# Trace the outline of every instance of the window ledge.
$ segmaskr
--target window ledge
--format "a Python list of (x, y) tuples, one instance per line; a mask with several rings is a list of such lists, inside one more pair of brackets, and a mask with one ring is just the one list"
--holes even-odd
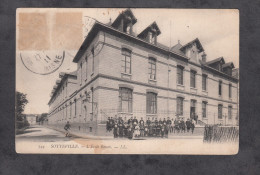
[(190, 87), (190, 89), (196, 90), (198, 89), (194, 87)]
[(186, 87), (182, 84), (178, 84), (177, 82), (177, 86)]
[(150, 81), (157, 82), (157, 80), (155, 79), (147, 79)]
[(209, 92), (206, 90), (202, 90), (202, 92), (207, 93)]
[(157, 113), (155, 114), (146, 113), (147, 116), (157, 116), (158, 114)]
[(121, 74), (128, 75), (128, 76), (132, 76), (133, 75), (128, 73), (122, 72), (121, 73)]
[(124, 114), (133, 115), (133, 113), (129, 112), (118, 112), (118, 114)]

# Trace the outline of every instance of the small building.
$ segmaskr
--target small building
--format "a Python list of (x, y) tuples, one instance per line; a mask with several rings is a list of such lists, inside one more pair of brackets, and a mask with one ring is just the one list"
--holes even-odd
[(222, 57), (208, 61), (207, 56), (200, 40), (197, 38), (185, 44), (178, 43), (170, 48), (158, 42), (158, 37), (162, 34), (156, 22), (153, 22), (137, 35), (132, 31), (137, 20), (131, 10), (127, 9), (120, 14), (113, 23), (107, 24), (96, 22), (91, 29), (73, 60), (77, 65), (77, 70), (72, 74), (67, 74), (63, 75), (61, 80), (57, 82), (49, 103), (50, 109), (48, 119), (50, 125), (60, 126), (64, 125), (69, 120), (74, 130), (95, 135), (105, 135), (105, 123), (108, 117), (118, 116), (126, 120), (133, 116), (144, 119), (165, 118), (169, 117), (173, 119), (177, 117), (182, 117), (185, 119), (191, 118), (197, 114), (199, 124), (212, 124), (233, 125), (237, 124), (238, 98), (238, 78), (231, 75), (234, 68), (233, 63), (225, 63), (225, 59)]
[(31, 125), (36, 125), (37, 123), (37, 119), (38, 115), (34, 114), (26, 114), (26, 119), (29, 123)]

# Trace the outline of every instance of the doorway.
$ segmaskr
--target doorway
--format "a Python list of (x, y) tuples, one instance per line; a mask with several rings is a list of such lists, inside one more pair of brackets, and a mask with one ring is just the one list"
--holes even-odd
[(194, 119), (196, 111), (196, 100), (191, 100), (190, 113), (190, 119)]

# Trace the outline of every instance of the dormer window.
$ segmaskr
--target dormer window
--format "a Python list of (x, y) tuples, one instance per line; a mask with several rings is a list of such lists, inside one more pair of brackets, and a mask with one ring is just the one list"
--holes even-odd
[(157, 42), (157, 36), (161, 33), (159, 28), (156, 23), (157, 22), (153, 22), (153, 23), (142, 31), (137, 37), (138, 37), (142, 39), (147, 41), (148, 42), (152, 44), (155, 44), (156, 46)]
[(156, 38), (157, 36), (151, 32), (148, 32), (148, 39), (149, 43), (154, 44), (156, 44)]
[(132, 28), (131, 30), (131, 25), (129, 23), (128, 26), (127, 24), (124, 32), (129, 33), (127, 34), (131, 34)]
[(111, 26), (121, 31), (126, 33), (130, 34), (134, 33), (132, 32), (133, 30), (133, 26), (137, 21), (137, 20), (130, 9), (126, 9), (128, 10), (123, 11), (116, 19), (112, 24)]

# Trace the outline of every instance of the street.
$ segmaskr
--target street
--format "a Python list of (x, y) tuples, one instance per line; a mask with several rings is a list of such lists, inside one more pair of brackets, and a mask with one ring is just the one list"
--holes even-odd
[[(78, 133), (77, 136), (74, 135), (70, 137), (65, 137), (65, 133), (40, 125), (34, 125), (32, 126), (31, 126), (21, 133), (16, 135), (16, 141), (20, 141), (41, 142), (57, 142), (64, 141), (64, 142), (73, 140), (78, 139), (100, 139), (104, 140), (111, 139), (115, 139), (111, 136), (106, 136), (102, 137), (98, 136), (93, 136), (91, 137), (86, 135), (82, 133)], [(176, 138), (181, 139), (179, 138), (188, 139), (195, 139), (199, 138), (202, 139), (203, 135), (202, 131), (204, 131), (200, 128), (196, 128), (194, 134), (191, 134), (191, 132), (187, 133), (169, 133), (168, 139), (172, 139)], [(153, 137), (146, 137), (142, 138), (139, 138), (143, 140), (152, 139), (165, 139), (167, 138)], [(128, 139), (126, 138), (116, 138), (116, 140), (123, 139)]]
[(148, 137), (130, 140), (126, 138), (117, 138), (115, 139), (111, 136), (97, 137), (99, 136), (86, 136), (78, 137), (74, 136), (66, 138), (64, 132), (57, 131), (43, 126), (35, 125), (28, 128), (21, 133), (16, 135), (16, 152), (19, 153), (62, 154), (132, 154), (150, 154), (151, 152), (146, 150), (148, 146), (154, 154), (164, 153), (167, 154), (229, 154), (236, 154), (238, 149), (238, 144), (203, 144), (203, 135), (198, 133), (201, 131), (197, 129), (197, 134), (193, 135), (191, 133), (187, 133), (184, 135), (171, 133), (168, 138), (152, 137)]
[(18, 141), (22, 141), (39, 142), (50, 142), (63, 141), (65, 142), (70, 140), (73, 139), (69, 137), (65, 137), (65, 134), (61, 132), (49, 128), (42, 126), (38, 125), (35, 125), (31, 126), (22, 133), (16, 135), (16, 142)]

